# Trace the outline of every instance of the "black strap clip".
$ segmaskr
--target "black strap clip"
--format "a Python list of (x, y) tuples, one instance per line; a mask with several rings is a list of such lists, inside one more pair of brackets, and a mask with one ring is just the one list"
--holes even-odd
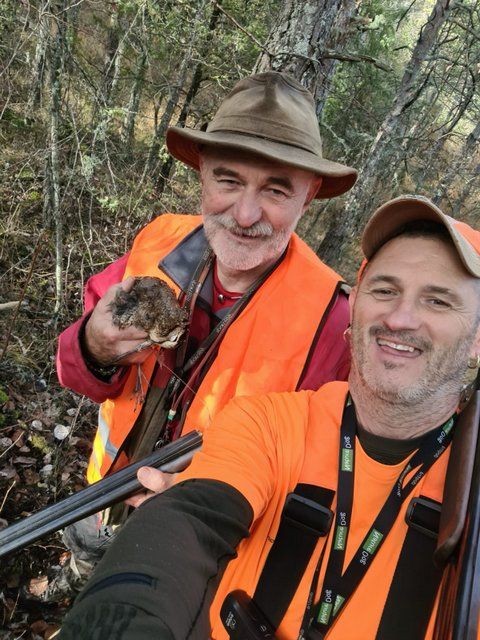
[(236, 590), (227, 595), (221, 607), (220, 616), (223, 624), (228, 633), (231, 640), (275, 640), (275, 630), (255, 603), (244, 591)]
[(418, 531), (431, 538), (435, 539), (438, 537), (441, 509), (441, 503), (424, 497), (418, 497), (411, 500), (406, 512), (405, 520), (409, 527)]
[(296, 493), (291, 493), (287, 495), (282, 516), (292, 524), (296, 526), (320, 537), (328, 535), (333, 519), (333, 512), (328, 508), (308, 498), (302, 496)]

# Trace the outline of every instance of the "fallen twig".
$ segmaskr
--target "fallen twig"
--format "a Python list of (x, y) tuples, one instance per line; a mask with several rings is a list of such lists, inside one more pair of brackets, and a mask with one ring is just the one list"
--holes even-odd
[(16, 480), (13, 480), (11, 485), (10, 486), (7, 490), (5, 494), (1, 505), (0, 506), (0, 514), (2, 511), (8, 496), (11, 490), (12, 490), (16, 483)]
[[(11, 302), (0, 303), (0, 312), (9, 310), (14, 309), (20, 306), (20, 301), (9, 301)], [(26, 302), (22, 302), (22, 306), (26, 304)]]
[[(4, 456), (12, 447), (16, 445), (16, 443), (22, 438), (23, 434), (24, 436), (23, 431), (12, 444), (8, 446), (8, 448), (0, 454), (0, 458)], [(1, 513), (1, 508), (0, 511)]]

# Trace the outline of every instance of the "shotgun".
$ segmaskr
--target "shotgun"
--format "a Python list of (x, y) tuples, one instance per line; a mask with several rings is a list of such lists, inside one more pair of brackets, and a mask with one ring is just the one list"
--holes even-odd
[(0, 532), (0, 557), (14, 552), (43, 537), (72, 523), (95, 513), (138, 492), (143, 488), (136, 476), (137, 470), (143, 466), (150, 466), (165, 472), (172, 473), (186, 469), (193, 455), (201, 447), (202, 437), (200, 432), (194, 431), (155, 451), (148, 456), (119, 470), (78, 492), (54, 504), (50, 505), (26, 518), (12, 524)]
[(436, 563), (445, 568), (434, 634), (434, 640), (477, 640), (480, 605), (480, 440), (478, 436), (480, 424), (480, 405), (479, 376), (476, 381), (475, 390), (468, 404), (460, 415), (455, 430), (445, 484), (438, 542), (435, 557)]

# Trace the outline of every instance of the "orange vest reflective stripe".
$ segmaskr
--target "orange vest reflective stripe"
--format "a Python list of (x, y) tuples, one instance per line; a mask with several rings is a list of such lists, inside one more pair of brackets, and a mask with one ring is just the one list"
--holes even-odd
[[(300, 482), (337, 490), (339, 431), (348, 384), (341, 382), (333, 382), (324, 385), (316, 392), (271, 396), (270, 402), (262, 402), (260, 415), (264, 414), (270, 425), (275, 425), (275, 434), (280, 441), (273, 494), (261, 516), (257, 519), (249, 537), (240, 543), (237, 557), (228, 564), (210, 609), (211, 638), (215, 640), (227, 640), (228, 636), (220, 620), (220, 608), (227, 594), (238, 588), (253, 596), (267, 557), (276, 538), (286, 496)], [(390, 585), (408, 528), (404, 517), (411, 498), (421, 495), (441, 503), (449, 453), (448, 449), (419, 483), (403, 506), (394, 526), (380, 551), (381, 556), (373, 563), (345, 611), (328, 634), (334, 640), (349, 638), (375, 638)], [(314, 572), (323, 548), (327, 544), (315, 601), (319, 598), (331, 536), (320, 539), (286, 614), (277, 631), (277, 638), (297, 638)], [(378, 512), (369, 512), (365, 504), (356, 502), (354, 509), (357, 513), (352, 523), (347, 549), (355, 550)], [(364, 500), (377, 468), (384, 465), (377, 463), (365, 468), (360, 458), (368, 458), (358, 444), (355, 490), (360, 489), (360, 495)], [(194, 477), (200, 472), (194, 465), (181, 475), (179, 481)], [(431, 624), (425, 638), (432, 639)], [(236, 415), (231, 412), (227, 419), (235, 421)], [(222, 476), (224, 482), (229, 482), (228, 473)], [(359, 486), (357, 471), (363, 476)], [(239, 411), (244, 409), (243, 405), (237, 405)], [(337, 508), (335, 499), (331, 509)], [(434, 620), (436, 604), (431, 616)]]
[[(324, 315), (337, 290), (340, 279), (336, 273), (320, 261), (307, 245), (294, 234), (289, 245), (285, 258), (256, 292), (246, 307), (228, 329), (219, 347), (217, 355), (205, 376), (188, 411), (183, 432), (206, 428), (218, 412), (232, 396), (274, 391), (294, 390), (302, 373), (312, 342)], [(99, 424), (87, 473), (88, 482), (94, 482), (107, 473), (115, 459), (118, 451), (137, 419), (141, 408), (136, 405), (134, 390), (137, 377), (136, 367), (132, 367), (121, 396), (102, 403), (99, 414)], [(198, 216), (165, 214), (156, 219), (141, 231), (135, 240), (124, 275), (148, 275), (161, 277), (179, 293), (178, 286), (159, 269), (158, 262), (169, 253), (192, 231), (202, 223)], [(143, 380), (151, 380), (156, 355), (152, 354), (141, 367)]]

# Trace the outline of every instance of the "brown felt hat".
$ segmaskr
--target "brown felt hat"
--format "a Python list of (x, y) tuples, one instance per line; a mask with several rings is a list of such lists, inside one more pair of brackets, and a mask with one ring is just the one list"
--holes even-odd
[(468, 225), (444, 214), (435, 204), (425, 197), (416, 195), (405, 195), (394, 199), (380, 206), (371, 217), (364, 230), (362, 238), (362, 250), (368, 260), (406, 224), (413, 221), (427, 220), (442, 224), (447, 230), (461, 261), (469, 273), (480, 279), (480, 233)]
[(239, 81), (223, 101), (205, 131), (175, 127), (168, 128), (166, 139), (168, 149), (173, 156), (195, 169), (199, 169), (199, 145), (224, 146), (252, 152), (260, 156), (313, 172), (324, 178), (315, 198), (329, 198), (347, 192), (356, 181), (357, 173), (355, 169), (323, 158), (321, 138), (312, 95), (290, 75), (278, 72), (267, 72), (250, 76)]

